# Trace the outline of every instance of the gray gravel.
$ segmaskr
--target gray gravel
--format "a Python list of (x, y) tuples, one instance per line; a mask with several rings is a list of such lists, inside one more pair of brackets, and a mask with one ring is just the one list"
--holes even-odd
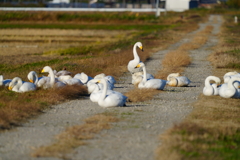
[[(154, 74), (161, 68), (161, 60), (165, 54), (184, 43), (188, 43), (192, 36), (203, 29), (208, 25), (214, 25), (213, 33), (209, 37), (208, 42), (199, 49), (191, 51), (192, 63), (185, 69), (184, 73), (192, 82), (189, 87), (165, 87), (164, 92), (157, 95), (151, 100), (139, 103), (127, 103), (127, 107), (117, 107), (104, 109), (93, 103), (87, 98), (79, 100), (74, 100), (53, 106), (51, 110), (48, 110), (43, 114), (34, 119), (30, 120), (22, 126), (18, 127), (13, 130), (0, 133), (0, 160), (12, 160), (17, 159), (32, 160), (36, 159), (51, 160), (58, 158), (32, 158), (30, 155), (33, 149), (54, 142), (54, 136), (63, 131), (66, 127), (83, 123), (84, 119), (95, 114), (110, 111), (121, 113), (126, 119), (123, 121), (115, 123), (111, 129), (103, 131), (93, 139), (87, 141), (88, 145), (78, 147), (73, 153), (68, 155), (69, 159), (80, 160), (94, 160), (98, 159), (103, 160), (147, 160), (154, 159), (154, 151), (161, 142), (158, 139), (159, 135), (175, 124), (179, 122), (192, 111), (192, 103), (196, 101), (203, 88), (205, 78), (211, 74), (212, 68), (210, 63), (205, 58), (212, 52), (211, 47), (215, 45), (218, 41), (216, 34), (220, 31), (220, 27), (222, 23), (222, 18), (216, 15), (212, 15), (207, 23), (199, 24), (199, 29), (186, 35), (182, 40), (172, 45), (167, 49), (162, 51), (156, 52), (146, 64), (148, 73)], [(126, 76), (121, 78), (116, 85), (116, 90), (123, 93), (133, 88), (131, 84), (131, 75), (127, 73)], [(212, 22), (216, 17), (217, 23)]]

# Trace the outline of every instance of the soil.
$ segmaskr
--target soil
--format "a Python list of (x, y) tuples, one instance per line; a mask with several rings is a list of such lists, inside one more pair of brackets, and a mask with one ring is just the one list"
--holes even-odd
[[(212, 25), (214, 28), (208, 39), (207, 43), (195, 50), (190, 51), (190, 55), (192, 59), (192, 63), (185, 69), (184, 73), (191, 81), (189, 87), (165, 87), (164, 91), (155, 96), (152, 100), (143, 102), (133, 103), (128, 102), (126, 107), (118, 107), (105, 109), (90, 101), (88, 96), (87, 98), (69, 101), (65, 103), (53, 106), (51, 110), (46, 110), (45, 113), (35, 119), (30, 120), (22, 126), (18, 127), (13, 130), (0, 133), (0, 160), (9, 160), (18, 159), (31, 160), (35, 159), (48, 160), (59, 159), (50, 157), (34, 158), (30, 156), (34, 148), (47, 145), (54, 142), (54, 137), (61, 132), (67, 127), (84, 123), (84, 119), (95, 114), (107, 112), (107, 111), (119, 113), (123, 117), (122, 121), (114, 123), (111, 129), (103, 131), (92, 139), (86, 141), (87, 145), (80, 146), (72, 153), (67, 155), (68, 159), (79, 160), (93, 160), (98, 159), (103, 160), (111, 160), (115, 159), (122, 160), (149, 160), (154, 159), (154, 151), (162, 143), (159, 139), (159, 135), (182, 120), (193, 110), (192, 103), (196, 101), (204, 86), (204, 81), (207, 76), (211, 75), (212, 67), (210, 63), (206, 60), (208, 55), (212, 52), (212, 47), (216, 45), (218, 41), (217, 35), (220, 31), (220, 27), (223, 22), (221, 16), (215, 15), (211, 15), (207, 23), (199, 24), (199, 29), (186, 35), (183, 39), (164, 50), (154, 53), (150, 59), (146, 63), (147, 72), (155, 75), (161, 68), (161, 61), (165, 54), (183, 44), (188, 43), (197, 32), (204, 30), (207, 25)], [(115, 90), (124, 93), (132, 89), (131, 76), (129, 72), (117, 82)]]

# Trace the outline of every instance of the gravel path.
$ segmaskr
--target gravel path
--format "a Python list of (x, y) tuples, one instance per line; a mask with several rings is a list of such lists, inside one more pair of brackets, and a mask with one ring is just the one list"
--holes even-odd
[[(199, 29), (186, 35), (184, 39), (172, 45), (167, 50), (156, 52), (146, 64), (147, 72), (154, 74), (160, 69), (161, 64), (161, 60), (165, 54), (183, 44), (188, 42), (193, 35), (202, 30), (208, 25), (214, 25), (213, 33), (209, 37), (208, 42), (199, 49), (191, 51), (192, 64), (185, 69), (184, 75), (188, 77), (192, 82), (189, 87), (166, 87), (164, 92), (160, 93), (151, 100), (139, 103), (128, 103), (126, 107), (118, 107), (105, 109), (101, 108), (96, 104), (91, 102), (88, 98), (81, 100), (74, 100), (55, 106), (50, 110), (36, 118), (30, 120), (22, 126), (10, 131), (0, 133), (0, 160), (12, 160), (25, 159), (23, 160), (43, 159), (52, 160), (58, 158), (33, 158), (29, 155), (34, 148), (52, 143), (55, 135), (59, 133), (69, 126), (82, 124), (85, 118), (95, 114), (105, 112), (106, 110), (121, 113), (126, 119), (115, 124), (113, 128), (103, 131), (93, 139), (87, 141), (88, 145), (78, 147), (73, 153), (68, 155), (69, 159), (80, 160), (80, 159), (87, 160), (116, 160), (139, 160), (154, 159), (154, 152), (159, 144), (159, 135), (174, 124), (181, 121), (187, 115), (191, 112), (192, 108), (191, 104), (196, 101), (198, 96), (202, 91), (205, 78), (211, 74), (212, 67), (206, 58), (211, 52), (211, 47), (215, 45), (218, 41), (216, 35), (219, 31), (222, 21), (221, 16), (212, 15), (207, 23), (201, 24)], [(116, 84), (116, 90), (123, 93), (133, 88), (131, 84), (131, 76), (128, 74)], [(212, 22), (216, 17), (217, 23)]]

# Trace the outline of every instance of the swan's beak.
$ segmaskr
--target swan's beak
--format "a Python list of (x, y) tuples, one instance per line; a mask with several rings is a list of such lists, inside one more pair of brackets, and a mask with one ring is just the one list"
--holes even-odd
[(7, 88), (10, 90), (12, 90), (12, 87), (10, 86)]
[(32, 83), (33, 83), (33, 80), (32, 79), (28, 80)]
[(138, 47), (143, 51), (143, 47), (142, 46)]
[(139, 64), (134, 68), (140, 68), (142, 66)]
[(43, 68), (41, 72), (42, 73), (44, 73), (45, 72)]

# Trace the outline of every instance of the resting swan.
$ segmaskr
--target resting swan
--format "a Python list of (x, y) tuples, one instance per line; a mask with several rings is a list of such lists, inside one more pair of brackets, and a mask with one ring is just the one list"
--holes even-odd
[(228, 82), (229, 83), (226, 83), (222, 84), (219, 90), (219, 94), (221, 97), (228, 98), (240, 98), (240, 90), (238, 89), (239, 87), (240, 81), (240, 77), (235, 77), (231, 78)]
[(100, 79), (102, 80), (98, 80), (98, 83), (102, 83), (103, 85), (103, 89), (101, 94), (98, 100), (98, 105), (105, 108), (110, 107), (124, 106), (126, 102), (127, 99), (128, 98), (119, 92), (115, 92), (117, 91), (110, 93), (112, 94), (107, 95), (107, 80), (104, 78)]
[(28, 82), (23, 82), (21, 78), (17, 77), (13, 78), (13, 79), (9, 85), (8, 89), (16, 92), (27, 92), (36, 90), (36, 85), (34, 83)]
[(224, 82), (224, 83), (228, 83), (229, 80), (233, 77), (240, 77), (240, 74), (238, 72), (234, 71), (232, 72), (228, 72), (223, 76)]
[[(221, 82), (220, 78), (219, 78), (215, 76), (208, 76), (205, 80), (205, 87), (203, 89), (203, 94), (207, 96), (215, 95), (219, 95), (219, 91), (218, 84), (219, 86)], [(210, 85), (210, 81), (215, 81), (215, 83), (211, 84)]]
[(57, 80), (55, 77), (54, 73), (51, 67), (47, 66), (46, 66), (42, 69), (41, 73), (48, 72), (49, 74), (50, 79), (49, 80), (45, 80), (45, 84), (43, 86), (44, 89), (53, 88), (57, 88), (66, 86), (66, 84), (62, 82)]
[(135, 73), (136, 72), (141, 72), (142, 70), (142, 68), (136, 68), (136, 67), (140, 62), (140, 57), (138, 55), (136, 50), (138, 46), (143, 52), (143, 47), (141, 42), (136, 42), (133, 47), (133, 53), (134, 59), (130, 61), (129, 62), (127, 68), (128, 66), (128, 71), (132, 73), (131, 74)]
[(138, 88), (147, 88), (156, 89), (163, 90), (167, 82), (166, 80), (158, 79), (151, 79), (147, 80), (146, 73), (146, 68), (143, 62), (141, 62), (136, 66), (137, 68), (142, 67), (143, 71), (143, 80), (138, 84)]
[(5, 87), (9, 86), (9, 83), (13, 80), (9, 79), (3, 80), (3, 75), (0, 75), (0, 86), (5, 86)]
[(173, 77), (180, 77), (180, 73), (172, 73), (167, 76), (167, 81), (171, 80), (168, 78)]
[(108, 89), (112, 90), (114, 87), (114, 83), (115, 85), (116, 81), (113, 76), (107, 76), (103, 73), (97, 75), (93, 78), (96, 79), (100, 79), (104, 78), (108, 81), (107, 82)]
[(76, 78), (80, 80), (83, 84), (87, 84), (87, 82), (91, 80), (92, 79), (94, 79), (83, 72), (81, 73), (76, 74), (73, 78)]
[(69, 75), (71, 76), (72, 74), (72, 72), (67, 71), (66, 67), (64, 67), (63, 70), (59, 71), (56, 73), (55, 74), (57, 77)]
[[(132, 76), (132, 84), (137, 85), (143, 80), (143, 72), (135, 72), (137, 73), (133, 73)], [(146, 76), (147, 76), (147, 80), (152, 79), (154, 79), (154, 76), (151, 74), (147, 73)]]
[(168, 79), (169, 79), (167, 84), (170, 86), (175, 87), (183, 87), (187, 86), (192, 82), (185, 76), (180, 76), (178, 77), (168, 77)]

